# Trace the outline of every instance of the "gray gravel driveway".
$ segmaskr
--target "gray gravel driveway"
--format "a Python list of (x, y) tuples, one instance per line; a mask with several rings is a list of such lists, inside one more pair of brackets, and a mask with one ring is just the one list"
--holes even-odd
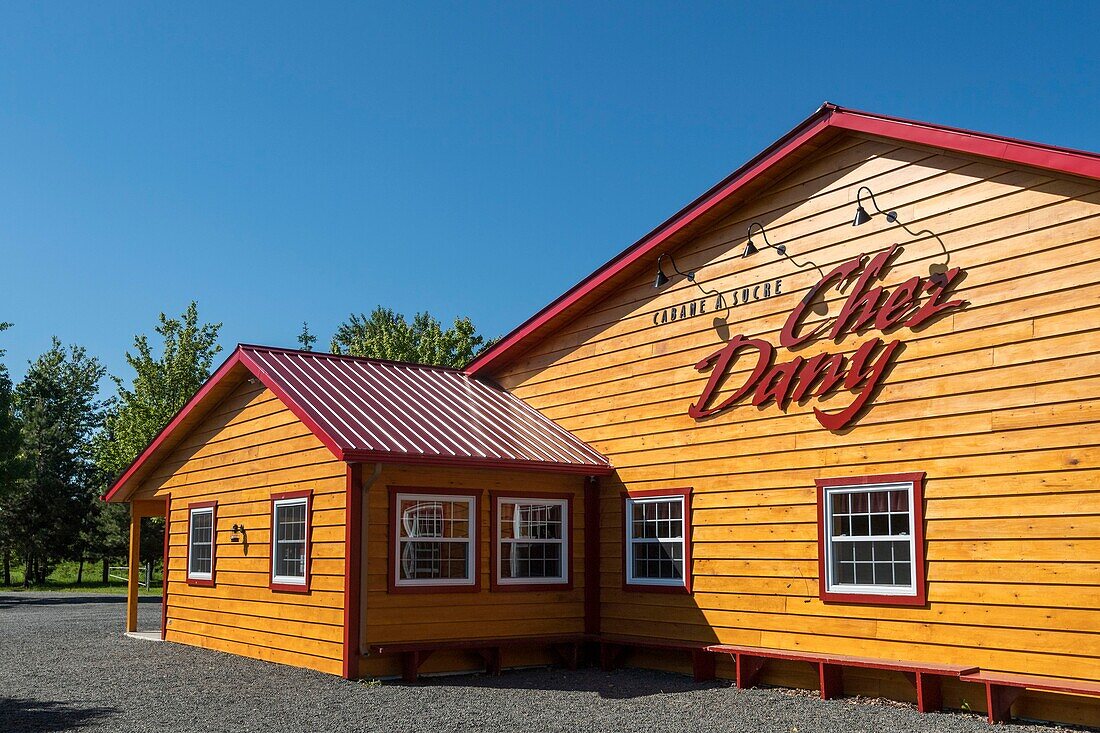
[[(422, 685), (351, 683), (331, 676), (176, 644), (128, 639), (121, 632), (125, 609), (123, 597), (49, 593), (0, 594), (0, 730), (32, 733), (70, 730), (265, 733), (313, 731), (575, 731), (744, 731), (754, 733), (782, 733), (910, 731), (972, 731), (976, 733), (1053, 733), (1054, 727), (1013, 725), (991, 729), (979, 715), (945, 714), (921, 715), (905, 704), (846, 699), (824, 702), (805, 692), (768, 689), (740, 691), (723, 682), (697, 686), (686, 677), (638, 670), (615, 671), (541, 669), (507, 673), (495, 678), (478, 675), (429, 679)], [(154, 629), (159, 623), (159, 599), (147, 598), (141, 604), (141, 626)]]

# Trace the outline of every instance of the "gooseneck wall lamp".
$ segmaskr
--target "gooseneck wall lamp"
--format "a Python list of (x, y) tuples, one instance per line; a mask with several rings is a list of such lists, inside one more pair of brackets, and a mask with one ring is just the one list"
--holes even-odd
[(675, 273), (682, 276), (690, 282), (695, 283), (695, 276), (693, 272), (684, 273), (679, 270), (671, 254), (664, 253), (658, 257), (657, 266), (657, 273), (654, 285), (655, 288), (660, 288), (667, 284), (670, 280), (665, 274), (661, 266), (662, 261), (667, 258), (672, 268)]
[(861, 186), (857, 192), (857, 210), (853, 222), (853, 226), (859, 226), (870, 221), (872, 216), (864, 207), (862, 203), (863, 192), (866, 191), (871, 203), (877, 214), (882, 215), (891, 223), (899, 223), (896, 211), (884, 211), (879, 207), (872, 191), (866, 186)]
[[(929, 271), (931, 280), (942, 286), (947, 282), (944, 274), (947, 270), (950, 260), (950, 253), (941, 237), (930, 229), (914, 230), (899, 220), (896, 210), (883, 211), (878, 205), (873, 192), (866, 186), (861, 186), (857, 192), (857, 209), (853, 221), (853, 226), (860, 226), (870, 221), (874, 215), (883, 215), (887, 221), (900, 227), (912, 237), (918, 238), (922, 235), (927, 235), (933, 238), (939, 243), (944, 255), (944, 262), (929, 264)], [(872, 215), (863, 205), (863, 195), (865, 191), (876, 213)]]

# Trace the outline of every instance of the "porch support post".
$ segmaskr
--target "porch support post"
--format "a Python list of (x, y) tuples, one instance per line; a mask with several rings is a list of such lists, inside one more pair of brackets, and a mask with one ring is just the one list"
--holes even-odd
[(348, 463), (346, 469), (345, 527), (345, 576), (344, 599), (344, 627), (342, 676), (346, 679), (356, 679), (359, 675), (361, 632), (361, 605), (362, 601), (361, 568), (363, 547), (362, 534), (363, 495), (362, 464)]
[(137, 631), (138, 607), (138, 594), (140, 583), (140, 545), (141, 523), (142, 514), (135, 502), (130, 503), (131, 514), (127, 599), (126, 632), (133, 632)]
[(586, 634), (597, 635), (601, 630), (600, 565), (600, 543), (601, 539), (600, 518), (600, 480), (598, 476), (587, 476), (584, 483), (584, 549), (585, 553), (584, 564), (584, 629)]

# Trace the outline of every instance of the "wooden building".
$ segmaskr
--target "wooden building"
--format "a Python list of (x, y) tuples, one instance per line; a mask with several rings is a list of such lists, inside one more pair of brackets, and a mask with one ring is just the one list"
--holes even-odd
[(991, 719), (1022, 716), (1100, 726), (1100, 156), (827, 106), (509, 334), (463, 372), (242, 345), (109, 492), (107, 500), (132, 502), (135, 539), (144, 515), (168, 516), (163, 638), (353, 677), (426, 673), (563, 661), (574, 666), (583, 650), (598, 644), (602, 663), (659, 667), (738, 681), (818, 688), (824, 698), (849, 692), (987, 711)]

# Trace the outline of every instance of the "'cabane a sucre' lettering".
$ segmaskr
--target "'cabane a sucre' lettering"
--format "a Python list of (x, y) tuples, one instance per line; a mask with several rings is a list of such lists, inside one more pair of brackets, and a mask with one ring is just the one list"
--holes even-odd
[[(776, 348), (766, 340), (738, 335), (728, 341), (723, 347), (694, 365), (698, 372), (711, 371), (699, 399), (689, 407), (688, 414), (698, 421), (729, 409), (750, 395), (753, 406), (761, 407), (774, 402), (781, 410), (811, 397), (823, 397), (842, 387), (855, 395), (850, 405), (829, 413), (815, 406), (814, 413), (821, 424), (830, 431), (844, 428), (874, 399), (902, 347), (900, 338), (886, 343), (881, 337), (867, 340), (851, 355), (823, 353), (807, 359), (800, 356), (775, 364)], [(958, 267), (932, 278), (914, 277), (891, 290), (871, 284), (883, 278), (900, 246), (896, 244), (868, 261), (865, 255), (841, 264), (822, 278), (788, 316), (780, 335), (780, 345), (789, 350), (826, 335), (838, 342), (873, 325), (876, 330), (886, 332), (902, 327), (916, 328), (944, 312), (966, 306), (966, 301), (949, 299), (962, 273)], [(811, 304), (826, 292), (859, 275), (836, 317), (809, 330), (802, 325)], [(723, 399), (719, 399), (722, 386), (742, 358), (756, 360), (744, 383)]]

